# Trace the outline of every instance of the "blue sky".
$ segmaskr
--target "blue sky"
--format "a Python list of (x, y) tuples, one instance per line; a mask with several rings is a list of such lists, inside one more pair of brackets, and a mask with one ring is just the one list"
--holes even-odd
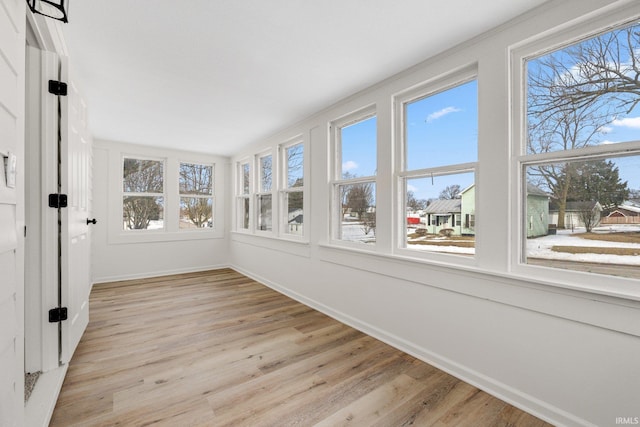
[[(412, 170), (477, 161), (477, 83), (475, 80), (440, 93), (407, 104), (407, 169)], [(359, 122), (342, 129), (342, 171), (359, 176), (374, 176), (376, 169), (376, 117)], [(446, 186), (456, 184), (464, 188), (473, 183), (473, 177), (470, 173), (464, 175), (444, 176), (412, 181), (409, 188), (418, 199), (436, 198)]]
[[(407, 147), (406, 170), (415, 170), (477, 161), (478, 116), (477, 97), (477, 82), (475, 80), (406, 104), (406, 140)], [(342, 128), (342, 171), (357, 176), (374, 176), (376, 169), (376, 117)], [(610, 117), (610, 121), (599, 129), (600, 131), (593, 143), (606, 144), (640, 140), (640, 105), (628, 112), (620, 112)], [(473, 174), (464, 174), (409, 180), (408, 190), (413, 191), (416, 198), (421, 199), (437, 198), (440, 193), (446, 186), (457, 184), (464, 188), (473, 183)], [(621, 179), (628, 182), (629, 189), (640, 190), (640, 156), (611, 159), (618, 166)], [(535, 59), (528, 61), (529, 72), (539, 66)], [(574, 70), (574, 64), (566, 63), (567, 70)], [(631, 59), (621, 58), (622, 66)]]

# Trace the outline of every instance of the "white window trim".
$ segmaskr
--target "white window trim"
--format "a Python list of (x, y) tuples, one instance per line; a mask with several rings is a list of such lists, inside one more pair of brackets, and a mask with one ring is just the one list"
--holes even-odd
[[(168, 241), (182, 241), (206, 239), (219, 239), (224, 238), (225, 220), (225, 211), (221, 203), (214, 207), (214, 218), (219, 219), (214, 224), (214, 228), (203, 230), (179, 230), (178, 226), (179, 208), (178, 179), (179, 181), (179, 162), (202, 163), (205, 157), (207, 163), (214, 164), (214, 194), (224, 199), (225, 187), (224, 167), (215, 167), (225, 165), (224, 159), (214, 156), (142, 146), (109, 142), (103, 143), (97, 142), (95, 148), (106, 148), (108, 155), (107, 165), (109, 176), (118, 176), (118, 186), (109, 186), (107, 196), (110, 205), (117, 207), (109, 211), (107, 219), (107, 244), (116, 244), (145, 243)], [(165, 228), (157, 230), (124, 230), (122, 213), (123, 195), (123, 158), (130, 158), (146, 160), (164, 160), (164, 175), (163, 186), (165, 201)]]
[[(163, 208), (163, 227), (160, 229), (145, 229), (135, 230), (125, 229), (123, 223), (121, 226), (122, 233), (129, 234), (150, 234), (165, 233), (169, 230), (168, 223), (169, 209), (167, 209), (168, 204), (167, 195), (167, 159), (162, 157), (147, 156), (136, 154), (131, 154), (121, 153), (119, 180), (120, 195), (119, 202), (119, 207), (121, 222), (123, 222), (124, 198), (126, 196), (137, 197), (135, 196), (146, 197), (162, 197), (164, 205)], [(142, 161), (149, 161), (160, 162), (162, 166), (163, 193), (141, 192), (124, 192), (124, 162), (128, 159)]]
[[(308, 241), (309, 218), (308, 199), (307, 157), (308, 159), (307, 146), (302, 135), (299, 135), (284, 142), (278, 145), (278, 171), (279, 175), (278, 200), (280, 216), (279, 217), (279, 236), (284, 239), (288, 240), (305, 242)], [(298, 235), (288, 232), (288, 212), (285, 201), (286, 197), (291, 193), (302, 192), (303, 196), (303, 233)], [(287, 149), (301, 144), (303, 152), (303, 186), (299, 187), (288, 187), (288, 168)]]
[(621, 155), (640, 153), (640, 141), (620, 143), (603, 146), (591, 146), (572, 150), (537, 154), (526, 154), (526, 127), (527, 121), (525, 108), (527, 95), (526, 90), (525, 64), (527, 60), (592, 37), (603, 32), (637, 21), (640, 16), (636, 8), (630, 6), (607, 13), (583, 19), (568, 28), (564, 28), (553, 33), (540, 35), (522, 43), (511, 50), (511, 70), (510, 81), (512, 97), (511, 135), (512, 151), (510, 170), (511, 183), (510, 230), (511, 259), (509, 261), (509, 274), (524, 281), (534, 276), (541, 283), (561, 288), (620, 298), (637, 299), (639, 291), (637, 279), (526, 264), (526, 178), (524, 174), (525, 167), (532, 164), (556, 161), (587, 158), (617, 157)]
[[(274, 192), (278, 185), (277, 168), (277, 156), (273, 156), (273, 150), (269, 149), (255, 155), (255, 158), (254, 191), (251, 196), (254, 201), (254, 211), (253, 209), (254, 226), (253, 230), (256, 235), (278, 235), (278, 222), (277, 218), (278, 212), (277, 205), (277, 201), (274, 196)], [(263, 196), (271, 196), (271, 230), (259, 230), (260, 204), (258, 200)], [(271, 186), (269, 191), (262, 191), (262, 159), (271, 156)]]
[[(235, 184), (236, 182), (235, 195), (235, 204), (234, 209), (235, 213), (234, 218), (235, 231), (241, 233), (252, 233), (253, 217), (253, 203), (251, 194), (253, 189), (253, 163), (251, 158), (244, 158), (237, 161), (235, 171), (236, 175)], [(242, 217), (244, 214), (244, 208), (241, 208), (240, 204), (245, 202), (243, 201), (248, 200), (249, 204), (249, 220), (246, 229), (242, 225)], [(248, 187), (248, 192), (244, 193), (243, 168), (247, 164), (249, 168)]]
[(212, 167), (212, 177), (211, 175), (212, 182), (211, 193), (210, 195), (192, 194), (182, 194), (178, 184), (178, 203), (177, 207), (178, 211), (178, 220), (180, 220), (180, 198), (187, 198), (212, 199), (212, 228), (207, 227), (198, 229), (180, 229), (179, 224), (177, 229), (181, 232), (206, 232), (216, 228), (216, 224), (217, 220), (215, 214), (217, 202), (215, 188), (216, 165), (213, 163), (185, 160), (178, 158), (178, 179), (179, 180), (179, 169), (182, 164), (189, 164), (208, 167)]
[[(470, 266), (475, 266), (477, 263), (475, 254), (471, 256), (463, 256), (456, 254), (432, 251), (424, 251), (408, 248), (406, 244), (407, 227), (406, 218), (406, 203), (407, 183), (408, 179), (425, 178), (465, 173), (474, 173), (474, 182), (476, 186), (475, 199), (475, 206), (478, 206), (478, 162), (472, 162), (411, 170), (407, 170), (406, 123), (406, 106), (410, 103), (418, 101), (438, 94), (475, 80), (479, 82), (477, 65), (473, 64), (453, 72), (435, 78), (397, 94), (394, 98), (394, 116), (396, 149), (395, 176), (398, 203), (396, 208), (398, 223), (394, 228), (396, 232), (393, 253), (403, 257)], [(476, 223), (478, 209), (476, 209)]]
[[(377, 204), (378, 196), (377, 175), (359, 177), (351, 179), (342, 179), (342, 160), (341, 129), (374, 117), (378, 120), (377, 113), (377, 106), (373, 104), (360, 109), (333, 120), (329, 123), (330, 135), (330, 155), (331, 162), (330, 167), (331, 173), (329, 185), (330, 189), (331, 201), (329, 227), (329, 240), (330, 244), (340, 247), (354, 248), (360, 250), (375, 252), (378, 246), (377, 242), (372, 244), (367, 244), (340, 239), (341, 225), (341, 205), (339, 188), (344, 185), (364, 183), (374, 183), (376, 193), (375, 198)], [(379, 142), (379, 135), (376, 131), (376, 162), (379, 162), (377, 157)]]

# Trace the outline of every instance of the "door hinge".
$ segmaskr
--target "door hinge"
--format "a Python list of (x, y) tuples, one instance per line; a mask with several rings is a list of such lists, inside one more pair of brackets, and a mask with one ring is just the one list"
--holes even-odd
[(49, 207), (54, 208), (66, 208), (67, 206), (67, 201), (68, 199), (66, 194), (59, 194), (55, 193), (54, 194), (50, 194), (49, 193), (48, 200)]
[(60, 307), (49, 310), (49, 323), (55, 323), (67, 320), (68, 316), (68, 312), (67, 307)]
[(60, 96), (67, 96), (67, 84), (63, 82), (54, 80), (49, 80), (48, 87), (48, 89), (49, 93)]

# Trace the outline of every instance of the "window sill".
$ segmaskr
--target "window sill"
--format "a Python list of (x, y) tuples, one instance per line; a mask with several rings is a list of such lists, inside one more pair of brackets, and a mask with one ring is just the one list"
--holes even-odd
[(320, 244), (319, 259), (326, 262), (407, 281), (512, 306), (634, 335), (640, 337), (640, 324), (636, 321), (640, 313), (640, 289), (635, 289), (624, 294), (617, 292), (605, 292), (601, 289), (594, 289), (559, 281), (539, 280), (538, 275), (490, 271), (474, 266), (435, 261), (395, 254), (382, 254), (374, 252), (329, 244)]
[(176, 231), (157, 231), (142, 230), (138, 231), (124, 232), (114, 233), (110, 233), (108, 240), (108, 244), (122, 244), (145, 243), (162, 242), (199, 240), (212, 239), (220, 239), (224, 238), (224, 234), (218, 230)]

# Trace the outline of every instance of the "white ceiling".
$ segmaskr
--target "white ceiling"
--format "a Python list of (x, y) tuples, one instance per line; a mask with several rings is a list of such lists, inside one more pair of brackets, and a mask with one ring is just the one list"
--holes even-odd
[(63, 28), (72, 63), (89, 106), (91, 132), (97, 138), (225, 155), (233, 154), (246, 145), (267, 137), (347, 96), (353, 94), (448, 48), (496, 26), (544, 2), (540, 0), (193, 0), (184, 1), (76, 0), (70, 2), (69, 21)]

